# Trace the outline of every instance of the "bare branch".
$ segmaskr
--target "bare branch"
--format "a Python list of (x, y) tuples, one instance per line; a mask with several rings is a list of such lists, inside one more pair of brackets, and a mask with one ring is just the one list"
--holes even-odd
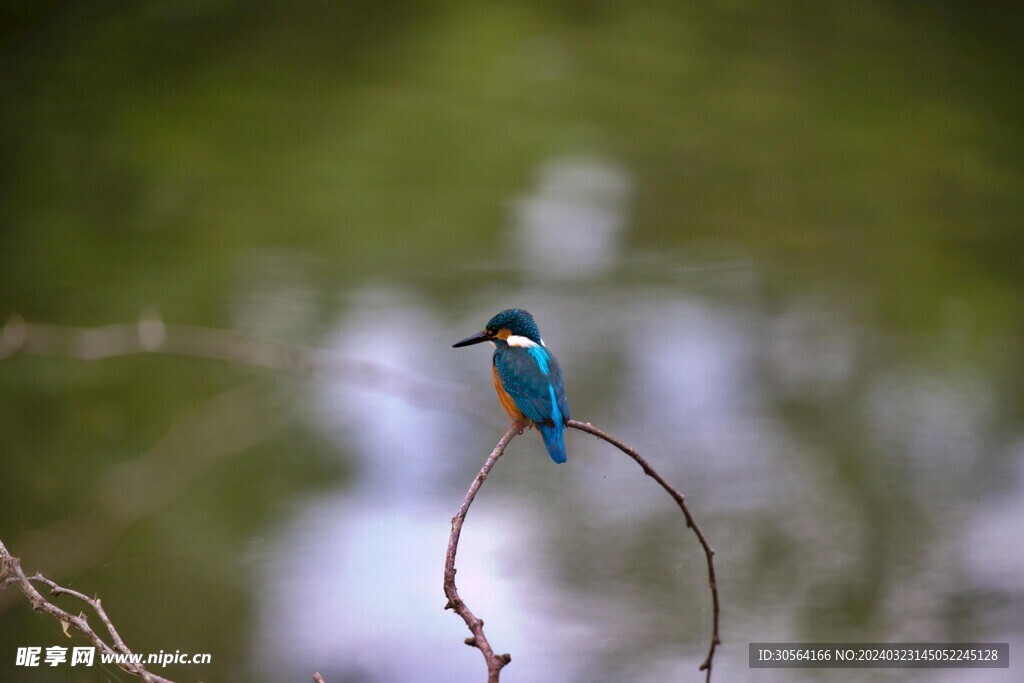
[[(60, 586), (39, 573), (29, 577), (23, 572), (18, 558), (12, 556), (1, 540), (0, 543), (0, 576), (3, 580), (0, 586), (16, 585), (36, 610), (53, 616), (65, 625), (76, 627), (102, 654), (113, 655), (121, 654), (128, 655), (133, 654), (121, 638), (98, 598), (91, 598), (80, 592)], [(52, 595), (68, 595), (88, 605), (98, 616), (103, 623), (113, 643), (109, 644), (89, 626), (85, 612), (75, 615), (46, 600), (34, 586), (33, 582), (44, 584), (49, 587)], [(149, 683), (174, 683), (168, 679), (149, 672), (141, 663), (122, 662), (117, 665), (123, 670), (141, 678)]]
[(514, 422), (499, 441), (470, 486), (457, 514), (453, 517), (451, 532), (447, 548), (443, 586), (445, 594), (448, 599), (445, 609), (453, 609), (466, 623), (473, 635), (465, 640), (466, 644), (478, 648), (484, 657), (488, 671), (488, 683), (498, 683), (501, 669), (511, 661), (510, 654), (495, 654), (483, 631), (484, 621), (475, 616), (459, 595), (455, 583), (455, 561), (461, 530), (470, 506), (483, 482), (511, 440), (518, 434), (523, 433), (523, 425)]
[[(483, 632), (483, 621), (475, 616), (458, 594), (455, 584), (455, 559), (461, 530), (469, 509), (480, 487), (513, 437), (523, 432), (523, 425), (514, 422), (495, 447), (471, 485), (457, 514), (452, 520), (452, 528), (447, 549), (444, 579), (444, 591), (449, 600), (444, 609), (454, 609), (463, 619), (474, 635), (466, 639), (466, 644), (480, 649), (485, 659), (488, 671), (488, 683), (498, 683), (501, 669), (512, 660), (509, 654), (495, 655)], [(713, 606), (713, 626), (709, 651), (699, 670), (706, 671), (706, 682), (710, 683), (713, 660), (717, 646), (722, 643), (719, 634), (719, 599), (713, 559), (714, 552), (689, 510), (682, 493), (673, 487), (632, 447), (588, 423), (569, 419), (568, 426), (595, 436), (615, 446), (638, 463), (646, 474), (654, 479), (676, 501), (683, 513), (688, 527), (694, 531), (706, 555)]]
[(16, 314), (0, 328), (0, 360), (20, 354), (66, 358), (89, 362), (130, 355), (157, 354), (225, 361), (299, 375), (343, 373), (347, 381), (384, 394), (400, 397), (410, 404), (429, 409), (470, 415), (493, 423), (494, 413), (486, 410), (467, 393), (435, 379), (378, 363), (362, 361), (330, 351), (233, 330), (165, 323), (157, 317), (141, 319), (138, 323), (124, 323), (88, 328), (27, 322)]
[(713, 613), (713, 624), (708, 654), (698, 670), (706, 671), (706, 681), (710, 683), (713, 660), (717, 646), (721, 644), (719, 632), (719, 621), (720, 607), (716, 575), (713, 560), (715, 552), (708, 542), (705, 536), (693, 517), (685, 501), (684, 495), (665, 481), (663, 477), (633, 448), (589, 423), (569, 419), (568, 426), (595, 436), (613, 445), (636, 461), (647, 475), (654, 479), (678, 504), (685, 518), (687, 527), (693, 530), (706, 556), (709, 584), (712, 597)]

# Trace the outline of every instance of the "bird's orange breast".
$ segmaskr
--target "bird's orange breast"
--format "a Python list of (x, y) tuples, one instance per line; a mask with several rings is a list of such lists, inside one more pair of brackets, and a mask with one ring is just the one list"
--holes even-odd
[(503, 387), (500, 377), (496, 368), (492, 366), (492, 377), (495, 389), (502, 407), (511, 419), (523, 422), (526, 422), (525, 417), (516, 405), (513, 399)]

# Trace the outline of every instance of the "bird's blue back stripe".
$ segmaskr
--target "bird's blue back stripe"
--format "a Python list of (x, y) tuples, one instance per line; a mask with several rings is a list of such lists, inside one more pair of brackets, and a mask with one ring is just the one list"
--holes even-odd
[(541, 371), (544, 375), (548, 375), (550, 371), (548, 361), (547, 352), (539, 346), (528, 347), (528, 351), (536, 361)]
[(556, 426), (556, 428), (561, 428), (562, 420), (562, 416), (558, 404), (557, 398), (556, 398), (554, 385), (549, 383), (549, 391), (552, 407), (552, 420)]

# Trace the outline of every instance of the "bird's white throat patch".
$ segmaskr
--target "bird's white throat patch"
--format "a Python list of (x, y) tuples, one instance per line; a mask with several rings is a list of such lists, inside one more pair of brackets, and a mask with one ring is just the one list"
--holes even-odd
[(538, 347), (537, 343), (526, 337), (517, 335), (510, 335), (506, 340), (509, 346), (527, 348)]

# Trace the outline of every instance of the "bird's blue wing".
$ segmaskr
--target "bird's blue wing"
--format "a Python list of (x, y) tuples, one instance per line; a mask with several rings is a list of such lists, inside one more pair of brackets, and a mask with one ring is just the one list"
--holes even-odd
[(528, 348), (518, 347), (508, 347), (496, 354), (494, 362), (503, 386), (521, 412), (532, 421), (540, 423), (562, 423), (569, 419), (568, 407), (563, 385), (561, 370), (553, 355), (542, 346)]

